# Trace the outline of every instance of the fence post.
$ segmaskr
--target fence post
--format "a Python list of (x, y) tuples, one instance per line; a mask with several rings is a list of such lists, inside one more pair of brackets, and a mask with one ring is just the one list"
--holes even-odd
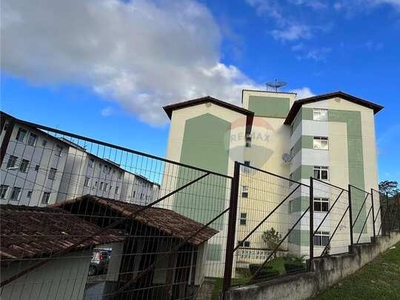
[(348, 194), (349, 208), (349, 212), (350, 230), (350, 252), (353, 252), (353, 226), (352, 209), (351, 192), (351, 186), (349, 183), (348, 188)]
[(309, 220), (310, 224), (309, 225), (310, 237), (309, 235), (310, 242), (309, 240), (310, 246), (310, 253), (309, 266), (309, 270), (311, 270), (311, 266), (314, 255), (314, 225), (314, 209), (313, 200), (314, 196), (313, 189), (313, 177), (310, 177), (310, 179), (309, 204), (310, 209), (309, 212), (310, 215)]
[(240, 170), (240, 166), (239, 162), (235, 161), (234, 168), (234, 175), (231, 183), (230, 204), (228, 225), (225, 264), (223, 284), (222, 291), (222, 299), (225, 299), (226, 290), (227, 291), (231, 285), (232, 272), (233, 266), (233, 260), (235, 244), (235, 237), (237, 214), (238, 198), (239, 186)]
[(386, 229), (388, 232), (389, 238), (391, 235), (391, 218), (389, 210), (389, 196), (387, 191), (385, 195), (386, 203), (386, 217), (387, 221), (386, 225)]
[(375, 190), (371, 189), (371, 198), (372, 212), (373, 228), (373, 232), (374, 242), (376, 242), (376, 237), (375, 220), (375, 216), (374, 203), (374, 199), (373, 195), (374, 191)]

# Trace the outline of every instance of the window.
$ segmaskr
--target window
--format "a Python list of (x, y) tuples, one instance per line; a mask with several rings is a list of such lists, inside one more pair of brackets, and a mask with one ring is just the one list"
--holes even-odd
[(317, 231), (314, 237), (314, 245), (317, 246), (327, 246), (329, 242), (329, 232), (321, 231)]
[(119, 192), (119, 188), (117, 185), (115, 188), (115, 194), (118, 194)]
[(327, 212), (329, 209), (329, 199), (327, 198), (320, 198), (314, 197), (314, 211), (319, 212)]
[(11, 154), (7, 164), (7, 169), (15, 167), (18, 157), (12, 155)]
[(246, 134), (245, 147), (246, 147), (250, 148), (251, 146), (252, 139), (251, 134)]
[(89, 187), (90, 178), (89, 177), (85, 177), (84, 185), (85, 187)]
[(326, 137), (314, 137), (313, 142), (313, 148), (319, 150), (328, 150), (329, 146), (328, 142), (328, 138)]
[(240, 225), (246, 225), (247, 223), (247, 213), (241, 213), (240, 216)]
[(244, 165), (243, 172), (247, 173), (250, 172), (250, 167), (249, 169), (250, 165), (250, 161), (244, 161)]
[(295, 212), (294, 211), (294, 200), (290, 200), (292, 201), (289, 201), (289, 213)]
[(49, 203), (50, 193), (51, 192), (44, 192), (43, 194), (41, 203), (43, 204), (47, 204)]
[(142, 200), (144, 195), (142, 192), (140, 195), (140, 199)]
[(11, 194), (10, 199), (11, 200), (18, 201), (20, 197), (21, 192), (21, 188), (19, 187), (14, 187)]
[(100, 182), (100, 186), (99, 189), (102, 190), (103, 188), (104, 183), (102, 182)]
[(88, 162), (88, 167), (93, 168), (94, 163), (94, 159), (92, 158), (90, 158)]
[(58, 156), (60, 156), (61, 157), (63, 149), (60, 145), (56, 145), (56, 151), (55, 155)]
[(118, 174), (118, 179), (121, 179), (123, 174), (122, 170), (121, 172), (120, 170)]
[(243, 186), (242, 189), (242, 198), (248, 198), (248, 186)]
[(133, 191), (132, 196), (134, 199), (136, 195), (136, 191)]
[(28, 168), (29, 162), (29, 160), (23, 159), (20, 165), (20, 166), (19, 170), (24, 173), (26, 173)]
[(27, 194), (27, 198), (31, 198), (32, 194), (33, 191), (28, 191)]
[(9, 187), (8, 185), (1, 185), (0, 188), (0, 199), (6, 199), (7, 192)]
[(20, 128), (19, 128), (16, 136), (16, 140), (20, 142), (23, 142), (25, 137), (27, 133), (27, 130)]
[[(249, 248), (250, 246), (250, 241), (244, 241), (242, 245), (240, 246), (243, 247)], [(238, 241), (238, 245), (239, 244), (243, 241)]]
[(313, 120), (322, 121), (328, 121), (328, 110), (326, 109), (313, 109)]
[(104, 191), (107, 191), (108, 183), (105, 183), (104, 186)]
[(40, 166), (38, 165), (35, 166), (35, 171), (39, 171)]
[(47, 140), (42, 140), (42, 145), (44, 148), (47, 144)]
[(54, 180), (56, 175), (57, 169), (55, 168), (51, 168), (49, 172), (48, 179), (53, 180)]
[(329, 180), (329, 167), (319, 166), (314, 166), (314, 178), (322, 180)]
[(35, 146), (38, 136), (36, 134), (30, 133), (28, 141), (28, 145), (31, 146)]

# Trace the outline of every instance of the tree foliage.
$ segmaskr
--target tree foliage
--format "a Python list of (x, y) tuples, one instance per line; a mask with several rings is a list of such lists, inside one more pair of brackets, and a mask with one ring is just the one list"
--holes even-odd
[(398, 188), (398, 183), (399, 182), (395, 181), (386, 180), (379, 183), (379, 191), (384, 194), (386, 194), (391, 197), (393, 197), (399, 194), (400, 192)]

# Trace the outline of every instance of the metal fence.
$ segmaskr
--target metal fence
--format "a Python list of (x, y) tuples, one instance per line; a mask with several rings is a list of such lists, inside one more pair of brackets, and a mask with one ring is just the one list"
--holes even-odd
[[(2, 226), (10, 227), (8, 231), (2, 231), (2, 246), (9, 249), (1, 257), (2, 270), (1, 299), (194, 299), (204, 292), (201, 288), (205, 277), (223, 277), (224, 272), (229, 205), (232, 180), (230, 176), (209, 171), (51, 128), (18, 120), (4, 114), (2, 118), (1, 141), (2, 148), (1, 165), (1, 195)], [(74, 231), (74, 227), (88, 230)], [(25, 224), (26, 228), (22, 228), (17, 224)]]
[(299, 182), (235, 161), (233, 176), (221, 174), (48, 127), (19, 120), (2, 113), (1, 120), (1, 167), (0, 188), (1, 238), (2, 242), (0, 295), (2, 299), (205, 299), (221, 297), (231, 286), (247, 284), (309, 270), (313, 258), (349, 252), (353, 244), (373, 242), (373, 237), (400, 230), (400, 199), (382, 194), (374, 190), (367, 192), (349, 184), (347, 189), (313, 178)]

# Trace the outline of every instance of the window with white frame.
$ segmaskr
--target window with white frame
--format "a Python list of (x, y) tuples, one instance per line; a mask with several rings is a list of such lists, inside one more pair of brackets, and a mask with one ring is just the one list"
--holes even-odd
[(47, 140), (42, 140), (42, 145), (44, 148), (47, 144)]
[(10, 200), (17, 201), (20, 199), (21, 191), (22, 189), (19, 187), (13, 187), (10, 198)]
[(36, 143), (38, 136), (36, 134), (32, 133), (31, 132), (28, 139), (28, 143), (26, 143), (30, 146), (35, 146), (36, 144)]
[(7, 185), (1, 185), (0, 188), (0, 199), (6, 199), (7, 193), (9, 186)]
[(105, 183), (101, 182), (100, 183), (99, 189), (102, 190), (103, 190), (103, 186), (104, 184)]
[(329, 167), (325, 166), (314, 166), (314, 178), (321, 180), (329, 180)]
[(318, 197), (314, 197), (314, 211), (317, 212), (327, 212), (329, 209), (329, 199), (327, 198)]
[(328, 150), (329, 148), (328, 138), (326, 137), (314, 137), (313, 140), (313, 148), (319, 150)]
[(329, 237), (330, 233), (325, 231), (317, 231), (315, 235), (314, 236), (314, 245), (317, 246), (327, 246), (329, 242)]
[(23, 159), (21, 162), (19, 170), (24, 173), (26, 173), (29, 165), (29, 160)]
[(27, 130), (23, 129), (24, 128), (19, 128), (16, 136), (16, 140), (20, 142), (24, 142), (24, 139), (27, 133)]
[(88, 167), (93, 168), (94, 163), (94, 159), (92, 158), (90, 158), (88, 162)]
[(57, 169), (55, 168), (51, 168), (49, 173), (49, 177), (47, 177), (51, 180), (54, 180), (56, 177)]
[(41, 203), (44, 204), (48, 204), (49, 202), (50, 194), (52, 193), (48, 192), (44, 192), (42, 196), (42, 198)]
[(10, 168), (16, 167), (15, 166), (18, 159), (18, 157), (12, 155), (11, 154), (7, 163), (7, 169)]
[(51, 168), (49, 172), (48, 179), (50, 180), (54, 180), (56, 176), (57, 169), (55, 168)]
[(104, 183), (104, 191), (107, 191), (108, 183)]
[(119, 192), (119, 186), (116, 186), (115, 189), (115, 194), (118, 194)]
[(242, 198), (248, 198), (248, 186), (243, 186), (242, 189)]
[(246, 225), (247, 223), (247, 213), (241, 213), (240, 216), (240, 225)]
[(35, 171), (39, 171), (40, 167), (40, 165), (36, 165), (35, 167)]
[(31, 198), (33, 191), (28, 191), (27, 194), (27, 198)]
[(322, 121), (328, 121), (328, 110), (326, 109), (313, 109), (313, 120)]
[[(249, 248), (250, 246), (250, 241), (244, 241), (241, 245), (241, 247)], [(238, 241), (238, 246), (241, 242), (243, 241)]]
[(85, 177), (84, 185), (85, 187), (89, 187), (90, 179), (89, 177)]
[(61, 157), (63, 149), (64, 148), (59, 145), (56, 145), (56, 150), (55, 155), (60, 156)]

